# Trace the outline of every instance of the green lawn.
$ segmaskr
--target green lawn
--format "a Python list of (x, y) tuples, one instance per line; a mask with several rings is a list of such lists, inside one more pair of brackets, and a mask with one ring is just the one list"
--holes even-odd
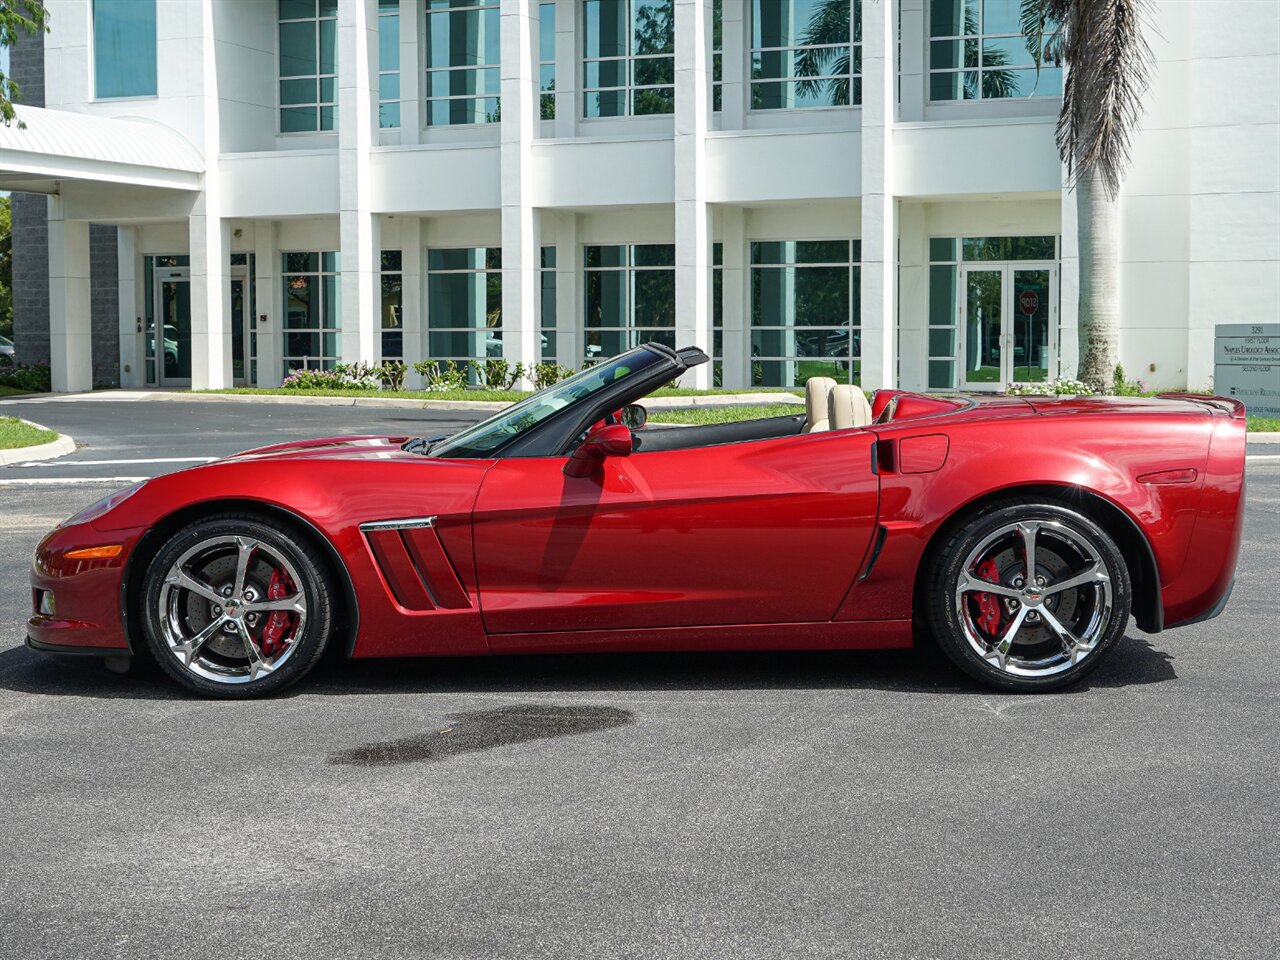
[(1280, 432), (1280, 418), (1274, 418), (1255, 416), (1247, 416), (1247, 429), (1251, 432)]
[(803, 414), (804, 408), (796, 404), (770, 404), (721, 407), (706, 407), (672, 410), (655, 410), (650, 413), (649, 420), (655, 423), (668, 423), (694, 425), (726, 423), (773, 417)]
[(15, 396), (29, 392), (24, 390), (17, 388), (4, 385), (0, 385), (0, 397)]
[(8, 417), (0, 417), (0, 449), (13, 449), (39, 445), (54, 441), (57, 437), (57, 433), (46, 429), (34, 427), (16, 418)]

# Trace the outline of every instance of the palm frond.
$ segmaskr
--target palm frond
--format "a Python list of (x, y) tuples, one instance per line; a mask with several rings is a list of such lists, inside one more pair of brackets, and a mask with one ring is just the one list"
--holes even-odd
[(1142, 98), (1149, 84), (1153, 58), (1142, 32), (1146, 0), (1050, 0), (1051, 4), (1065, 6), (1065, 37), (1062, 52), (1069, 67), (1056, 134), (1057, 143), (1072, 185), (1096, 171), (1107, 194), (1114, 199), (1129, 163), (1131, 139), (1142, 113)]

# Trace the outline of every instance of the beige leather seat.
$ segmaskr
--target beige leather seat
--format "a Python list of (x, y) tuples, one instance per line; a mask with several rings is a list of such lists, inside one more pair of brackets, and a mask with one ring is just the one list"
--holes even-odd
[(826, 377), (810, 377), (806, 383), (806, 418), (802, 433), (822, 432), (830, 429), (830, 416), (829, 395), (836, 386), (836, 380)]
[(872, 408), (863, 391), (856, 385), (840, 384), (833, 386), (828, 396), (828, 430), (839, 430), (864, 427), (872, 422)]

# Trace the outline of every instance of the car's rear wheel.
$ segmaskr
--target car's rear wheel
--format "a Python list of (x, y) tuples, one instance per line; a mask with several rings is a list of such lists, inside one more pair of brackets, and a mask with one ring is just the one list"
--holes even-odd
[(1045, 691), (1068, 686), (1096, 667), (1124, 632), (1131, 609), (1131, 585), (1123, 555), (1109, 534), (1088, 516), (1067, 507), (1045, 502), (1014, 500), (996, 504), (964, 523), (936, 555), (928, 604), (932, 630), (943, 651), (964, 671), (994, 688), (1018, 691)]
[(142, 588), (141, 617), (148, 648), (164, 671), (186, 687), (206, 695), (227, 698), (245, 698), (278, 691), (306, 674), (322, 656), (332, 630), (331, 592), (322, 555), (310, 544), (296, 540), (292, 530), (262, 518), (225, 514), (200, 521), (174, 534), (160, 549), (148, 567)]

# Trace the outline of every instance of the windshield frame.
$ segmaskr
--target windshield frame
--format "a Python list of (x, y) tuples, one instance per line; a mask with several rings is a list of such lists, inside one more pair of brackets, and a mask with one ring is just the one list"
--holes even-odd
[[(429, 452), (431, 457), (466, 459), (491, 459), (501, 457), (511, 448), (564, 418), (573, 418), (590, 409), (603, 398), (612, 396), (624, 390), (630, 394), (643, 386), (637, 396), (644, 396), (655, 387), (676, 377), (684, 368), (675, 352), (661, 349), (661, 345), (645, 344), (593, 365), (566, 379), (549, 386), (450, 437), (433, 444)], [(507, 426), (523, 417), (533, 415), (531, 421), (512, 430)], [(479, 437), (492, 438), (496, 441), (486, 446), (473, 443)], [(582, 387), (598, 380), (594, 389), (583, 391)], [(557, 399), (563, 401), (557, 406), (548, 406)], [(533, 450), (528, 455), (540, 455)]]

